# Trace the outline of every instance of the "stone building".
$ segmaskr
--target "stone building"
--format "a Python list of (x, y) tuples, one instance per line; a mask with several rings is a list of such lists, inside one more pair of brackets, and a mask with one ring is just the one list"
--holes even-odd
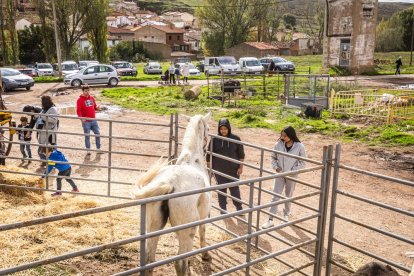
[(349, 69), (352, 74), (358, 74), (372, 70), (374, 65), (375, 34), (378, 12), (378, 0), (328, 0), (327, 15), (327, 23), (324, 42), (324, 53), (323, 64), (324, 68), (335, 66), (345, 67)]

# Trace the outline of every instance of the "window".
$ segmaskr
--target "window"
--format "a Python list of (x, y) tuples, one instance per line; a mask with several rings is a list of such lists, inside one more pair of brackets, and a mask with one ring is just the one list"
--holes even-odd
[(180, 40), (180, 36), (177, 36), (177, 40)]
[(88, 68), (84, 71), (84, 75), (93, 74), (98, 72), (98, 66), (94, 66), (89, 68)]
[(153, 39), (154, 39), (154, 36), (150, 37)]
[(147, 37), (148, 36), (144, 36), (145, 40)]
[(172, 40), (172, 36), (169, 36), (169, 40)]
[(368, 18), (372, 18), (373, 16), (373, 8), (371, 7), (363, 7), (363, 17)]
[(103, 73), (106, 72), (112, 72), (113, 70), (112, 68), (105, 66), (99, 66), (99, 72)]

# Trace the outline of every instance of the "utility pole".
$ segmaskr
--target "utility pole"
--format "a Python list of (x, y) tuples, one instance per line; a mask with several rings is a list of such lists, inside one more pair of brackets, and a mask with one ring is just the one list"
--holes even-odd
[(56, 11), (55, 4), (55, 0), (51, 0), (52, 4), (52, 8), (54, 23), (54, 28), (56, 47), (58, 63), (58, 77), (60, 78), (62, 77), (61, 58), (61, 50), (59, 37), (57, 28)]
[(411, 47), (410, 62), (410, 68), (412, 65), (413, 58), (413, 54), (414, 38), (414, 10), (413, 8), (412, 23), (412, 28), (411, 43)]

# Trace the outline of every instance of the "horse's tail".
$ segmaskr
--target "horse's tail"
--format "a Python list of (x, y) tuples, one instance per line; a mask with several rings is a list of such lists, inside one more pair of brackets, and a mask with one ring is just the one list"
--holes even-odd
[(162, 168), (168, 165), (169, 161), (165, 160), (159, 159), (156, 163), (149, 168), (148, 171), (141, 175), (138, 180), (137, 184), (137, 188), (132, 191), (132, 198), (138, 199), (150, 197), (167, 194), (173, 192), (173, 187), (170, 183), (160, 182), (151, 183), (152, 181), (157, 175)]

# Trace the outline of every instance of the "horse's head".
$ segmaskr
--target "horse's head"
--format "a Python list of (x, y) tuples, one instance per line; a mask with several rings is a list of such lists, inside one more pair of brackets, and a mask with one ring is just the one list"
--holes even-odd
[(208, 122), (211, 117), (211, 113), (210, 112), (205, 115), (196, 115), (192, 117), (184, 116), (183, 117), (189, 121), (189, 125), (190, 125), (194, 128), (195, 132), (194, 134), (201, 140), (200, 143), (203, 148), (203, 150), (205, 153), (207, 145), (209, 129)]

